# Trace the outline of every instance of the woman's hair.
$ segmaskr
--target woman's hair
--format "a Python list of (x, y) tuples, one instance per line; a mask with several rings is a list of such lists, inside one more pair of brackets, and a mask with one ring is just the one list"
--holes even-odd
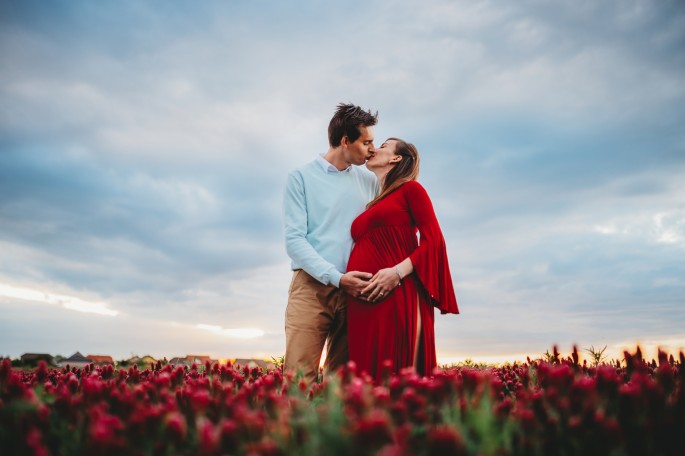
[(399, 155), (403, 157), (388, 173), (385, 178), (380, 194), (367, 204), (367, 209), (374, 205), (387, 196), (406, 182), (416, 180), (419, 174), (419, 158), (418, 151), (414, 145), (406, 142), (398, 138), (389, 138), (387, 139), (396, 141), (395, 155)]
[(347, 136), (350, 142), (354, 142), (360, 137), (361, 133), (359, 129), (360, 126), (368, 127), (373, 126), (377, 123), (378, 111), (374, 114), (370, 110), (366, 111), (357, 105), (340, 103), (337, 107), (336, 111), (330, 122), (328, 127), (329, 143), (331, 147), (336, 147), (340, 146), (343, 136)]

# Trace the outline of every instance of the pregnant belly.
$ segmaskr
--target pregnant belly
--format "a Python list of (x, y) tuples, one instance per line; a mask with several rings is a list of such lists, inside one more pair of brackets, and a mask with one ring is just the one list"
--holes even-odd
[(347, 268), (348, 271), (354, 271), (369, 272), (374, 274), (381, 268), (386, 267), (381, 262), (378, 253), (372, 244), (368, 243), (356, 243), (351, 253)]
[(349, 271), (356, 271), (369, 272), (374, 274), (380, 269), (393, 266), (406, 258), (413, 250), (416, 246), (407, 245), (397, 242), (397, 238), (393, 237), (366, 236), (356, 242), (351, 253), (347, 269)]

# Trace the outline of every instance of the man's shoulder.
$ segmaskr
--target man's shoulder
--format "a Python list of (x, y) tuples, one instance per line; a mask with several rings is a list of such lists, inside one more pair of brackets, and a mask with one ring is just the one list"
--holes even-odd
[(370, 183), (375, 183), (377, 179), (375, 175), (364, 166), (351, 165), (350, 173), (351, 172), (360, 179)]
[(309, 172), (314, 168), (314, 170), (317, 165), (316, 160), (312, 160), (310, 161), (305, 163), (291, 170), (290, 174), (294, 173), (298, 173)]
[(296, 177), (301, 178), (306, 175), (311, 174), (316, 171), (316, 166), (318, 166), (315, 160), (311, 161), (293, 169), (288, 173), (288, 177)]

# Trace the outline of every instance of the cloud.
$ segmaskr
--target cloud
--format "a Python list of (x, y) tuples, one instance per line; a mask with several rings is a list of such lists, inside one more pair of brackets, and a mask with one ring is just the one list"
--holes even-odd
[(264, 331), (259, 329), (253, 328), (223, 328), (217, 325), (197, 324), (197, 328), (228, 337), (247, 339), (251, 339), (260, 337), (264, 335)]
[[(206, 353), (217, 358), (254, 356), (268, 358), (281, 354), (284, 349), (282, 330), (285, 301), (282, 296), (290, 275), (285, 264), (272, 268), (262, 268), (237, 280), (226, 277), (219, 279), (208, 278), (191, 288), (183, 290), (173, 298), (163, 291), (147, 289), (134, 293), (116, 293), (108, 309), (117, 309), (116, 319), (111, 319), (96, 315), (94, 320), (80, 318), (81, 312), (70, 312), (68, 306), (55, 306), (60, 303), (73, 303), (96, 302), (100, 298), (90, 293), (84, 299), (73, 297), (79, 293), (59, 283), (23, 283), (19, 285), (3, 284), (0, 288), (0, 307), (7, 318), (0, 325), (6, 353), (49, 350), (53, 353), (68, 354), (86, 348), (110, 354), (118, 359), (127, 357), (134, 353), (149, 353), (161, 358), (192, 353)], [(100, 305), (90, 310), (102, 310)]]
[(647, 239), (653, 242), (665, 244), (670, 244), (677, 247), (685, 248), (685, 211), (674, 211), (658, 212), (651, 216), (641, 216), (623, 217), (604, 225), (598, 225), (594, 227), (595, 231), (604, 235), (618, 237), (636, 237), (642, 239)]
[(120, 313), (115, 310), (108, 308), (107, 304), (102, 302), (89, 302), (76, 297), (48, 293), (30, 289), (15, 287), (0, 283), (0, 296), (11, 298), (41, 302), (53, 305), (58, 305), (66, 309), (87, 313), (109, 316), (116, 316)]
[[(682, 281), (684, 137), (681, 125), (684, 114), (685, 11), (679, 3), (623, 2), (480, 2), (431, 0), (418, 8), (411, 2), (325, 4), (309, 1), (263, 7), (247, 3), (206, 2), (191, 7), (179, 2), (164, 11), (145, 1), (93, 6), (90, 2), (57, 2), (41, 5), (5, 1), (0, 8), (0, 51), (5, 62), (0, 71), (0, 283), (106, 304), (120, 313), (103, 331), (113, 341), (109, 346), (85, 329), (82, 338), (104, 350), (195, 351), (281, 353), (283, 344), (282, 320), (290, 274), (281, 233), (281, 198), (287, 172), (327, 149), (327, 122), (337, 102), (350, 101), (381, 111), (376, 137), (401, 136), (416, 144), (422, 156), (421, 180), (431, 195), (446, 237), (462, 315), (437, 319), (438, 351), (487, 355), (546, 350), (553, 341), (599, 343), (637, 338), (655, 340), (684, 323), (678, 306), (685, 294)], [(2, 308), (26, 334), (8, 330), (0, 341), (16, 352), (56, 332), (46, 323), (30, 326), (37, 307), (22, 309), (12, 300)], [(225, 345), (224, 328), (260, 328), (265, 334), (250, 344)], [(75, 334), (91, 321), (56, 307), (49, 314)], [(187, 350), (175, 339), (192, 333)], [(222, 328), (214, 333), (196, 326), (204, 324)]]

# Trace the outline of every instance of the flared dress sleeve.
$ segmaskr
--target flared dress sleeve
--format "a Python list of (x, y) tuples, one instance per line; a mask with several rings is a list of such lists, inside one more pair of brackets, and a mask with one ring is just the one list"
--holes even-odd
[(458, 314), (459, 312), (448, 262), (445, 240), (436, 217), (431, 200), (423, 186), (414, 180), (403, 184), (408, 206), (411, 215), (420, 235), (419, 246), (409, 256), (412, 262), (415, 274), (432, 299), (433, 305), (439, 309), (442, 314), (451, 313)]

